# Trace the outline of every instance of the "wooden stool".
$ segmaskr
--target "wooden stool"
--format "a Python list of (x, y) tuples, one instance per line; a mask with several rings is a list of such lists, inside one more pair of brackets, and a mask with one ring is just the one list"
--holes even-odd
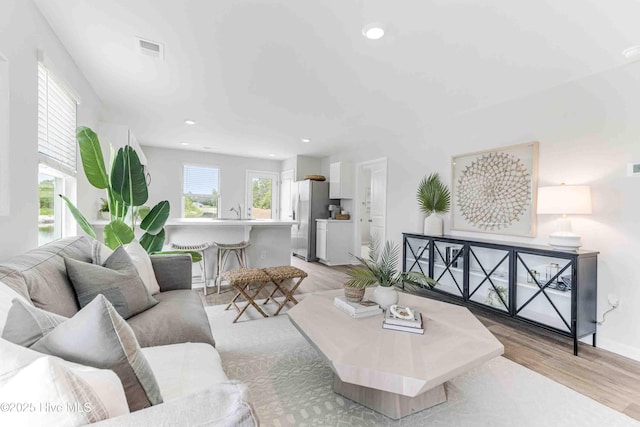
[[(299, 301), (292, 295), (307, 275), (305, 271), (293, 266), (276, 266), (262, 269), (268, 276), (271, 283), (276, 286), (263, 304), (265, 304), (272, 300), (279, 306), (274, 316), (278, 315), (282, 308), (290, 301), (295, 305)], [(298, 279), (290, 289), (283, 282), (288, 279)], [(284, 299), (282, 303), (278, 303), (275, 297), (276, 292), (282, 292)]]
[(206, 263), (205, 252), (210, 246), (206, 243), (199, 244), (193, 245), (185, 245), (181, 244), (171, 243), (170, 245), (171, 249), (178, 251), (191, 252), (199, 252), (201, 255), (201, 261), (199, 262), (201, 270), (201, 277), (204, 284), (204, 295), (207, 295), (207, 288), (208, 282), (206, 272)]
[(218, 289), (218, 295), (221, 290), (222, 274), (228, 258), (231, 253), (235, 254), (237, 260), (240, 268), (244, 269), (248, 268), (245, 249), (250, 246), (250, 242), (243, 242), (228, 244), (214, 242), (213, 244), (218, 250), (215, 277), (215, 283)]
[[(251, 269), (245, 268), (241, 269), (230, 270), (222, 274), (224, 278), (237, 290), (237, 293), (224, 310), (228, 310), (232, 305), (238, 313), (232, 323), (235, 323), (250, 305), (256, 308), (263, 317), (269, 317), (255, 302), (254, 299), (260, 292), (271, 280), (265, 272), (260, 269)], [(246, 300), (246, 304), (241, 307), (235, 301), (242, 295)], [(255, 283), (259, 286), (252, 291), (250, 285)]]

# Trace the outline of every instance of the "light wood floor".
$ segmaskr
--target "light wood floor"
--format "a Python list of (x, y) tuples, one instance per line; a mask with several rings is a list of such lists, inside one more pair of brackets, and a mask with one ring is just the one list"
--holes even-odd
[[(580, 342), (578, 358), (572, 355), (572, 340), (481, 310), (473, 309), (474, 313), (479, 319), (505, 346), (505, 357), (618, 411), (640, 421), (640, 362), (632, 360)], [(292, 257), (292, 264), (306, 271), (309, 275), (298, 289), (301, 294), (341, 288), (345, 280), (346, 267), (328, 267), (318, 263), (308, 263)], [(217, 294), (210, 288), (214, 295), (202, 296), (205, 303), (211, 305), (226, 303), (234, 296), (232, 292)]]

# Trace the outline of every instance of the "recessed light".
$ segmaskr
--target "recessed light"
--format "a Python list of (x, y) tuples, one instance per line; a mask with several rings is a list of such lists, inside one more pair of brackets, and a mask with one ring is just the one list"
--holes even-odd
[(185, 122), (185, 124), (190, 125), (194, 125), (197, 123), (193, 120), (187, 119), (183, 122)]
[(383, 37), (385, 33), (384, 27), (378, 23), (371, 23), (367, 25), (362, 29), (362, 34), (367, 38), (371, 40), (377, 40)]
[(270, 152), (269, 157), (275, 157), (275, 154), (271, 153)]
[(628, 48), (623, 51), (622, 54), (625, 58), (629, 59), (636, 58), (640, 56), (640, 45), (636, 45)]
[(307, 143), (311, 142), (311, 139), (307, 138), (302, 138), (301, 141), (305, 143)]
[(208, 146), (204, 146), (203, 149), (208, 150), (212, 149), (212, 147)]
[(187, 142), (180, 142), (180, 145), (184, 146), (188, 146), (190, 144)]

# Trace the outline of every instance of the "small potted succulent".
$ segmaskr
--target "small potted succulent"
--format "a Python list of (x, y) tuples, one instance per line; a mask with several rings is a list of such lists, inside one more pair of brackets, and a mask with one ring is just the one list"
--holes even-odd
[(381, 251), (379, 242), (373, 238), (369, 244), (369, 254), (368, 258), (354, 256), (361, 264), (351, 267), (346, 273), (349, 278), (345, 285), (345, 296), (349, 299), (349, 293), (358, 289), (362, 291), (362, 296), (366, 287), (377, 285), (373, 295), (374, 300), (384, 309), (398, 302), (398, 294), (395, 287), (405, 284), (412, 286), (431, 289), (436, 285), (436, 281), (420, 273), (414, 272), (401, 272), (396, 269), (400, 259), (400, 247), (388, 240)]
[(109, 205), (107, 200), (103, 198), (101, 198), (101, 202), (100, 207), (98, 214), (99, 214), (99, 219), (109, 221), (111, 218), (109, 209)]

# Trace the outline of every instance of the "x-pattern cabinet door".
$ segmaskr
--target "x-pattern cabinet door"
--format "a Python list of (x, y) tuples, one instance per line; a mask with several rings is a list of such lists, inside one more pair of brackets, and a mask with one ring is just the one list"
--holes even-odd
[(410, 272), (415, 272), (423, 274), (426, 276), (430, 276), (429, 262), (430, 252), (430, 240), (409, 237), (405, 239), (404, 254), (404, 263), (405, 263), (403, 271)]
[(572, 332), (572, 283), (574, 279), (574, 261), (570, 258), (563, 258), (519, 251), (516, 254), (516, 285), (515, 289), (516, 297), (515, 315), (522, 318), (565, 332)]
[(468, 254), (469, 267), (468, 272), (469, 276), (468, 281), (468, 299), (476, 303), (480, 304), (505, 312), (510, 312), (510, 295), (509, 286), (511, 258), (512, 251), (503, 249), (479, 246), (469, 245)]
[(433, 261), (433, 269), (431, 277), (437, 281), (436, 290), (442, 292), (448, 293), (460, 297), (464, 297), (464, 245), (460, 244), (443, 241), (432, 240)]

